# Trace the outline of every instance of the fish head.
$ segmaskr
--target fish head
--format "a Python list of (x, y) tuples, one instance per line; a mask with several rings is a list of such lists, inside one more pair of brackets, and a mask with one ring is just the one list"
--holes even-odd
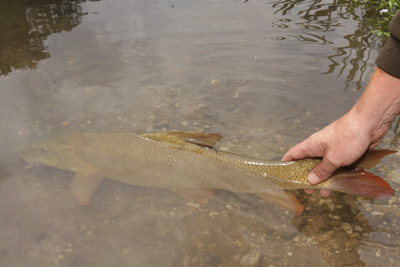
[(74, 153), (72, 145), (69, 144), (58, 139), (49, 139), (47, 140), (41, 140), (32, 142), (25, 145), (22, 148), (19, 152), (19, 156), (30, 164), (30, 165), (26, 167), (31, 167), (35, 165), (45, 165), (62, 169), (73, 170), (74, 166), (78, 165), (77, 159)]

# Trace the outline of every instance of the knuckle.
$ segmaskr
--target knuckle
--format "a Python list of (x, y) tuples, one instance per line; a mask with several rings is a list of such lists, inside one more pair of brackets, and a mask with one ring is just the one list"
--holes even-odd
[(326, 169), (321, 166), (319, 166), (317, 170), (318, 174), (319, 177), (324, 180), (329, 177), (332, 173), (330, 171)]
[(332, 175), (334, 171), (340, 167), (341, 167), (341, 162), (333, 158), (329, 157), (324, 157), (321, 163), (317, 167), (317, 171), (320, 178), (325, 179)]
[(330, 168), (334, 168), (336, 169), (343, 166), (344, 163), (337, 157), (332, 156), (328, 154), (324, 159), (326, 166), (327, 164)]

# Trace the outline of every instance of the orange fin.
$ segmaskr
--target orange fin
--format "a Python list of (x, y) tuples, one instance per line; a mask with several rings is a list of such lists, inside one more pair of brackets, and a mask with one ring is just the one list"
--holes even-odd
[(362, 170), (350, 169), (347, 170), (343, 169), (333, 176), (334, 181), (332, 185), (329, 189), (342, 192), (354, 194), (361, 196), (372, 198), (382, 199), (387, 198), (394, 196), (394, 191), (386, 181), (381, 178), (370, 173)]
[(70, 185), (71, 192), (78, 203), (84, 205), (88, 205), (91, 197), (92, 195), (96, 190), (99, 186), (103, 178), (97, 174), (96, 173), (86, 172), (77, 172), (73, 178), (73, 179)]
[(299, 203), (296, 197), (291, 193), (286, 191), (280, 190), (272, 190), (270, 191), (259, 193), (254, 194), (270, 203), (285, 209), (298, 213), (302, 213), (304, 209), (303, 205)]
[(373, 167), (378, 163), (379, 163), (382, 158), (390, 154), (395, 153), (398, 151), (388, 150), (367, 150), (361, 158), (354, 163), (349, 166), (349, 167), (353, 168), (368, 169)]
[(208, 201), (214, 195), (215, 191), (212, 189), (196, 189), (180, 188), (176, 188), (172, 190), (184, 198), (190, 201), (192, 201), (200, 204), (205, 205)]
[(223, 137), (222, 135), (210, 133), (189, 132), (179, 131), (169, 131), (165, 132), (145, 133), (137, 133), (141, 136), (152, 140), (164, 142), (174, 142), (174, 138), (180, 140), (181, 142), (185, 142), (194, 144), (208, 147), (212, 147), (215, 143)]

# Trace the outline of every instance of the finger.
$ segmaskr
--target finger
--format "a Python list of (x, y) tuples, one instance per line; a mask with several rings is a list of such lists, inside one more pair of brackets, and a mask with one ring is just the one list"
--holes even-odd
[(321, 197), (328, 197), (331, 193), (331, 191), (329, 190), (325, 190), (321, 189), (319, 193), (320, 193)]
[(314, 143), (308, 139), (304, 141), (293, 147), (285, 154), (281, 160), (284, 161), (299, 159), (310, 157), (321, 157), (324, 155), (324, 151), (318, 143)]
[(308, 155), (307, 145), (303, 142), (293, 147), (286, 153), (282, 159), (282, 161), (288, 161), (290, 160), (301, 159), (309, 156)]
[(330, 162), (327, 158), (328, 157), (324, 157), (320, 163), (309, 173), (308, 177), (308, 181), (312, 184), (317, 184), (325, 180), (331, 176), (340, 166), (341, 165), (334, 164)]
[(315, 191), (315, 189), (304, 189), (304, 192), (307, 194), (313, 194)]

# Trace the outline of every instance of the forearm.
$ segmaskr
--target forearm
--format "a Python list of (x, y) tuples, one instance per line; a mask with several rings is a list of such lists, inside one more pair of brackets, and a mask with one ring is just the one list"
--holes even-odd
[(389, 125), (396, 115), (400, 113), (400, 28), (400, 12), (392, 19), (390, 25), (390, 37), (376, 60), (377, 68), (365, 91), (360, 99), (354, 107), (352, 111), (356, 114), (365, 119), (365, 123), (369, 124), (372, 135), (376, 135), (376, 131), (382, 131), (382, 129), (388, 129)]
[(371, 136), (371, 144), (373, 144), (381, 139), (388, 129), (392, 121), (400, 112), (400, 79), (390, 75), (379, 68), (377, 68), (374, 73), (364, 92), (358, 102), (354, 106), (350, 112), (350, 116), (354, 116), (355, 121), (361, 128), (361, 129), (369, 132)]

